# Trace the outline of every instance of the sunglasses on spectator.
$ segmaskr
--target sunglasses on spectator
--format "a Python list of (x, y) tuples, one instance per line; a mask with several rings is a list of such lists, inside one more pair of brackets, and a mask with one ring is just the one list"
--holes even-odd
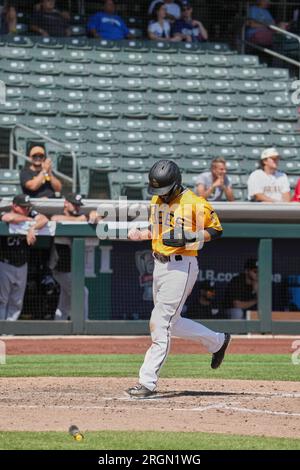
[(34, 159), (44, 159), (45, 157), (45, 155), (43, 154), (36, 154), (31, 157)]

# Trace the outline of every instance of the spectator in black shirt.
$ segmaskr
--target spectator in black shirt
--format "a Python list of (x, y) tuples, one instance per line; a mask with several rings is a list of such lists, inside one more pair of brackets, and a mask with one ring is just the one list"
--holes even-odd
[(193, 292), (188, 301), (186, 312), (183, 316), (193, 319), (209, 319), (216, 318), (219, 312), (219, 309), (215, 302), (216, 291), (215, 287), (215, 283), (212, 281), (206, 281), (202, 282), (198, 282)]
[(42, 0), (38, 9), (32, 15), (30, 23), (30, 27), (32, 31), (44, 37), (52, 36), (57, 37), (61, 37), (68, 36), (70, 33), (68, 28), (69, 24), (66, 14), (55, 9), (55, 0)]
[(19, 224), (30, 223), (29, 227), (25, 226), (26, 235), (13, 235), (5, 237), (0, 237), (0, 320), (7, 320), (14, 321), (18, 319), (22, 310), (23, 301), (27, 280), (28, 265), (27, 264), (30, 246), (34, 245), (36, 241), (36, 235), (35, 231), (42, 228), (47, 224), (48, 220), (44, 215), (40, 214), (33, 209), (29, 196), (22, 194), (14, 197), (11, 210), (7, 213), (0, 214), (0, 220), (9, 224)]
[(54, 198), (56, 193), (60, 193), (62, 188), (62, 184), (54, 175), (52, 171), (52, 163), (50, 158), (46, 158), (46, 155), (44, 147), (36, 145), (30, 149), (29, 156), (31, 162), (30, 166), (22, 169), (20, 173), (20, 180), (23, 192), (33, 198)]
[[(71, 281), (71, 240), (57, 237), (54, 241), (54, 246), (51, 255), (50, 268), (54, 269), (53, 276), (60, 286), (60, 295), (58, 305), (55, 314), (55, 320), (66, 320), (70, 319), (71, 311)], [(50, 220), (58, 222), (87, 222), (87, 218), (81, 211), (81, 206), (83, 206), (81, 195), (72, 193), (65, 197), (63, 214), (55, 215)], [(85, 286), (85, 318), (88, 318), (88, 290)]]
[(229, 318), (236, 319), (244, 319), (246, 311), (250, 309), (256, 308), (257, 301), (258, 281), (258, 264), (256, 259), (248, 259), (244, 266), (244, 272), (233, 278), (229, 284), (225, 292), (226, 312)]
[(4, 5), (0, 7), (0, 33), (1, 34), (16, 33), (17, 15), (15, 6), (8, 1), (4, 1)]

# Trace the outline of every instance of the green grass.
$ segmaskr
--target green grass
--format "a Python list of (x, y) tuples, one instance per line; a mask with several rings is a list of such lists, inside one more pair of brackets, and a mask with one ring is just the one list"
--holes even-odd
[[(280, 380), (299, 381), (300, 366), (293, 365), (289, 355), (266, 354), (262, 355), (227, 355), (221, 368), (215, 371), (210, 368), (210, 355), (194, 355), (183, 354), (179, 355), (170, 355), (162, 371), (161, 377), (176, 378), (210, 378), (262, 380)], [(143, 360), (143, 355), (122, 355), (41, 355), (19, 356), (7, 356), (7, 365), (0, 365), (0, 377), (68, 376), (111, 377), (137, 377), (139, 369)]]
[(274, 438), (267, 437), (215, 434), (195, 432), (177, 433), (179, 432), (155, 432), (101, 431), (96, 432), (86, 432), (84, 440), (80, 442), (76, 442), (67, 432), (0, 432), (0, 450), (8, 450), (6, 449), (19, 450), (60, 450), (64, 449), (69, 450), (101, 450), (126, 449), (133, 450), (137, 449), (152, 450), (208, 450), (213, 450), (218, 449), (231, 450), (248, 449), (255, 450), (259, 449), (266, 450), (270, 449), (275, 450), (283, 450), (300, 449), (300, 439)]

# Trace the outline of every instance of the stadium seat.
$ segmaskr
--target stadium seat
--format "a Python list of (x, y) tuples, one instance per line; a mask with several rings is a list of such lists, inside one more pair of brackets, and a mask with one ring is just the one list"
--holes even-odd
[(166, 92), (149, 92), (146, 94), (141, 94), (143, 100), (144, 100), (149, 103), (156, 104), (168, 104), (173, 105), (175, 104), (176, 96), (178, 96), (174, 93)]
[(28, 113), (43, 116), (45, 115), (50, 116), (55, 116), (57, 113), (57, 108), (59, 105), (58, 103), (49, 101), (33, 101), (31, 102), (26, 102), (26, 108)]
[(4, 114), (0, 114), (0, 129), (3, 128), (11, 128), (15, 126), (17, 124), (18, 120), (16, 115)]
[(178, 106), (178, 110), (182, 116), (186, 119), (191, 120), (207, 120), (211, 114), (208, 106), (190, 105), (186, 106), (182, 105)]
[(145, 125), (145, 130), (151, 130), (155, 132), (176, 132), (178, 129), (180, 124), (176, 121), (160, 120), (153, 119), (145, 122), (144, 127)]
[[(142, 119), (146, 119), (151, 111), (149, 108), (141, 104), (131, 103), (129, 104), (121, 104), (115, 105), (115, 109), (117, 113), (117, 115), (123, 116), (123, 117), (132, 119), (133, 118)], [(99, 107), (101, 106), (105, 106), (103, 105), (99, 105)]]
[(243, 67), (259, 67), (260, 65), (258, 56), (252, 55), (241, 55), (237, 54), (239, 55), (234, 55), (228, 56), (228, 61), (232, 66)]
[(99, 77), (89, 76), (84, 79), (84, 83), (86, 87), (86, 89), (92, 89), (104, 91), (114, 91), (118, 90), (117, 79), (115, 81), (113, 78), (109, 77)]
[(209, 164), (207, 160), (200, 159), (196, 158), (184, 158), (180, 160), (180, 167), (184, 172), (191, 173), (197, 173), (198, 175), (203, 172), (209, 170)]
[(8, 47), (7, 45), (3, 45), (0, 49), (0, 58), (3, 59), (10, 59), (21, 60), (25, 61), (26, 60), (28, 61), (32, 59), (32, 56), (33, 50), (29, 50), (25, 48), (21, 47)]
[(191, 93), (187, 92), (187, 93), (182, 92), (181, 94), (173, 96), (172, 96), (171, 92), (169, 95), (171, 99), (172, 103), (174, 100), (180, 104), (189, 105), (197, 105), (204, 106), (208, 104), (209, 103), (207, 95), (204, 93)]
[(112, 83), (114, 84), (114, 88), (109, 88), (112, 89), (130, 90), (133, 91), (144, 91), (147, 89), (147, 85), (143, 79), (142, 78), (132, 77), (123, 77), (121, 78), (115, 79)]
[[(120, 131), (119, 133), (118, 131), (118, 141), (121, 143), (132, 143), (130, 142), (143, 143), (145, 140), (144, 134), (143, 132), (135, 131), (137, 132), (131, 131), (133, 132), (127, 131), (129, 132), (124, 131)], [(147, 137), (146, 135), (147, 140), (150, 140), (150, 136), (147, 132)]]
[(13, 197), (18, 194), (20, 193), (20, 187), (16, 185), (10, 184), (1, 183), (0, 188), (0, 196), (1, 198), (6, 197)]
[(209, 122), (203, 121), (190, 121), (180, 120), (177, 125), (177, 129), (185, 133), (194, 133), (192, 134), (198, 133), (200, 134), (209, 132), (211, 130), (211, 126)]
[(234, 159), (238, 159), (238, 161), (241, 157), (241, 148), (237, 146), (233, 146), (229, 147), (225, 146), (218, 145), (220, 146), (210, 146), (208, 149), (208, 153), (211, 157), (216, 158), (220, 157), (225, 159), (229, 159), (233, 160)]
[(94, 47), (96, 51), (120, 51), (121, 49), (121, 43), (118, 41), (104, 40), (106, 39), (99, 39), (101, 40), (96, 40), (95, 46)]
[(266, 108), (257, 106), (253, 106), (255, 107), (240, 107), (239, 113), (240, 117), (244, 120), (259, 121), (267, 121), (268, 119), (268, 115), (266, 111)]
[(2, 184), (6, 185), (15, 184), (15, 185), (19, 184), (20, 179), (19, 170), (1, 169), (0, 170), (0, 181), (2, 186)]
[(124, 52), (117, 54), (116, 54), (120, 63), (134, 65), (146, 65), (150, 59), (149, 57), (148, 59), (149, 54), (148, 53), (145, 57), (145, 54), (138, 52), (133, 51), (129, 52)]
[[(160, 66), (158, 65), (167, 66), (171, 66), (176, 64), (180, 64), (179, 58), (176, 55), (176, 59), (172, 54), (158, 52), (158, 53), (147, 54), (147, 63), (150, 64)], [(141, 54), (140, 57), (140, 63), (146, 65), (145, 60), (146, 60), (145, 55)], [(185, 61), (182, 65), (187, 65)], [(127, 58), (125, 58), (124, 62), (126, 63)]]
[(224, 106), (220, 105), (222, 106), (211, 106), (210, 109), (210, 115), (211, 115), (213, 119), (222, 120), (222, 121), (227, 120), (231, 121), (234, 120), (238, 120), (239, 116), (237, 107), (233, 106)]
[(109, 51), (109, 50), (94, 50), (90, 51), (84, 51), (85, 54), (88, 59), (92, 62), (104, 64), (104, 63), (111, 64), (117, 64), (121, 61), (118, 58), (118, 53)]
[(105, 90), (105, 91), (96, 90), (92, 90), (90, 89), (87, 94), (87, 101), (92, 102), (90, 103), (107, 104), (112, 104), (118, 101), (119, 101), (116, 97), (116, 93), (114, 93), (110, 91)]
[(239, 130), (237, 126), (238, 124), (237, 122), (227, 120), (229, 121), (220, 121), (209, 123), (208, 122), (208, 126), (211, 132), (219, 133), (223, 134), (225, 133), (234, 134), (239, 132)]
[(271, 106), (268, 110), (268, 117), (273, 120), (284, 121), (290, 121), (290, 122), (294, 121), (298, 121), (298, 111), (296, 107), (289, 107), (271, 108)]
[(283, 159), (280, 162), (280, 169), (286, 173), (289, 174), (295, 174), (299, 175), (300, 173), (300, 162), (295, 160), (287, 161)]
[[(87, 94), (86, 90), (61, 89), (56, 89), (55, 92), (55, 96), (60, 100), (63, 102), (74, 103), (80, 103), (84, 104), (86, 102), (87, 98)], [(97, 93), (94, 92), (95, 97)], [(53, 90), (48, 90), (51, 91)]]
[(4, 72), (11, 73), (16, 73), (20, 74), (29, 73), (30, 70), (31, 72), (31, 68), (29, 65), (28, 61), (19, 60), (15, 60), (3, 59), (0, 62), (0, 70)]
[(167, 104), (162, 104), (154, 105), (153, 104), (146, 106), (148, 107), (143, 110), (148, 109), (150, 115), (155, 118), (160, 119), (164, 119), (168, 120), (177, 119), (179, 118), (179, 114), (176, 106), (174, 106)]
[(120, 110), (115, 107), (117, 106), (105, 103), (89, 103), (87, 106), (90, 115), (95, 116), (114, 119), (118, 117), (120, 113)]
[[(22, 100), (23, 98), (23, 92), (22, 88), (18, 87), (7, 87), (6, 90), (6, 99), (11, 100)], [(25, 89), (26, 91), (26, 88)]]
[(146, 141), (154, 144), (159, 143), (165, 144), (165, 143), (173, 145), (178, 142), (180, 142), (180, 137), (181, 136), (176, 133), (168, 132), (147, 132), (143, 138), (143, 133), (139, 133), (141, 138), (141, 142), (146, 139)]

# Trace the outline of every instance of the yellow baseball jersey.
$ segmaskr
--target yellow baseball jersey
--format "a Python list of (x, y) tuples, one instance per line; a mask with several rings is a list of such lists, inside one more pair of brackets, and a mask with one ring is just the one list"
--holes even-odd
[[(151, 201), (150, 212), (150, 220), (152, 235), (152, 250), (168, 256), (174, 254), (181, 254), (187, 256), (196, 256), (198, 251), (203, 245), (203, 239), (201, 242), (201, 233), (203, 234), (204, 229), (213, 228), (218, 231), (222, 231), (222, 227), (218, 217), (213, 208), (204, 198), (198, 196), (189, 189), (186, 189), (168, 204), (164, 202), (159, 196), (153, 196)], [(186, 232), (192, 232), (198, 235), (198, 242), (188, 243), (182, 247), (177, 247), (165, 246), (162, 239), (165, 234), (174, 228), (179, 226), (183, 226)]]

